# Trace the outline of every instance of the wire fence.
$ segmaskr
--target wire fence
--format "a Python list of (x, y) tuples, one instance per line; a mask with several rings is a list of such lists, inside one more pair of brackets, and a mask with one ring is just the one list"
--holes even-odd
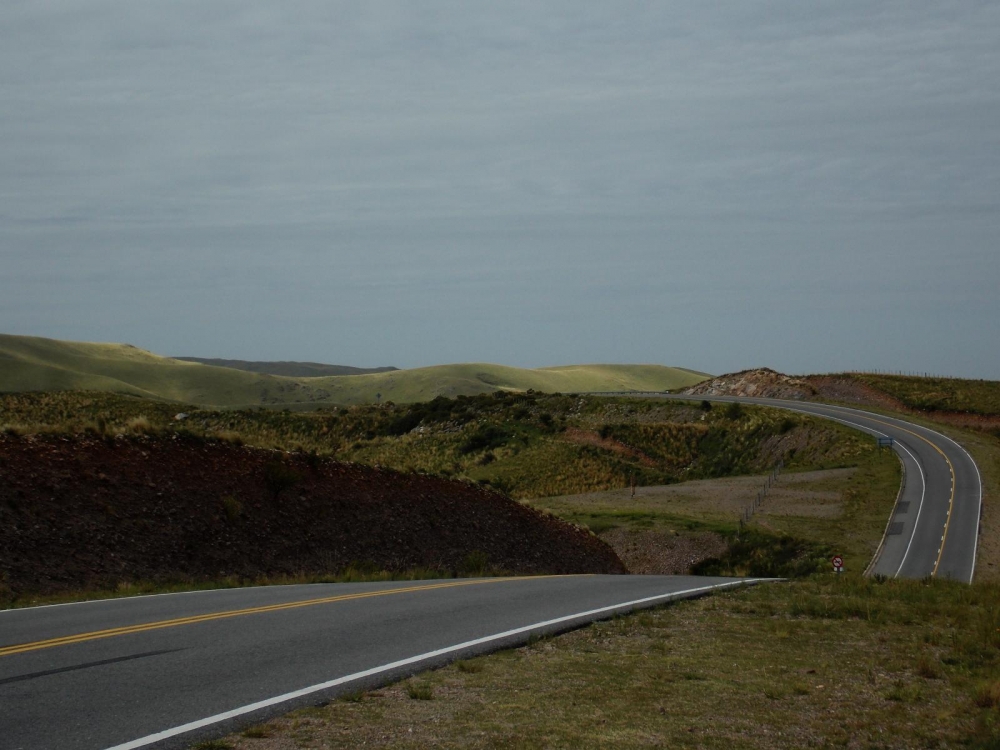
[(745, 527), (749, 522), (754, 514), (762, 507), (767, 497), (770, 490), (778, 481), (784, 466), (783, 460), (779, 460), (775, 465), (767, 476), (761, 488), (757, 491), (756, 496), (753, 500), (742, 509), (739, 521), (737, 537), (742, 533)]

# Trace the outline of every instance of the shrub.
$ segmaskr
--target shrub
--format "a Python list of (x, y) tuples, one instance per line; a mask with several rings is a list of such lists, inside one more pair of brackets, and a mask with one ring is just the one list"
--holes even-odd
[(462, 561), (459, 567), (459, 573), (463, 575), (476, 577), (485, 575), (488, 571), (489, 567), (489, 559), (486, 553), (477, 549), (468, 553)]
[(242, 735), (247, 738), (256, 739), (271, 737), (273, 732), (271, 727), (266, 724), (258, 724), (247, 728), (243, 731)]
[(239, 519), (242, 513), (242, 504), (234, 495), (226, 495), (221, 500), (224, 511), (227, 518), (230, 522), (234, 522)]
[(732, 420), (738, 420), (743, 416), (744, 412), (742, 405), (738, 402), (732, 402), (725, 408), (725, 418)]
[(126, 425), (129, 431), (135, 434), (149, 434), (152, 430), (151, 424), (148, 418), (144, 416), (139, 416), (129, 420)]
[(732, 575), (758, 577), (802, 577), (814, 574), (825, 567), (829, 551), (826, 547), (810, 543), (788, 536), (775, 536), (749, 528), (737, 539), (731, 539), (727, 550), (720, 557), (703, 560), (692, 567), (691, 572), (695, 575)]
[(981, 708), (996, 708), (1000, 707), (1000, 682), (995, 682), (983, 685), (978, 688), (974, 697), (975, 704)]
[(486, 425), (469, 434), (459, 447), (459, 453), (464, 455), (482, 450), (491, 450), (505, 445), (512, 436), (509, 432), (495, 425)]
[(921, 654), (917, 664), (916, 672), (921, 677), (925, 679), (937, 679), (941, 677), (940, 671), (935, 663), (925, 654)]
[(266, 487), (275, 499), (285, 490), (294, 486), (300, 479), (299, 475), (290, 467), (280, 461), (273, 461), (264, 466), (264, 482)]

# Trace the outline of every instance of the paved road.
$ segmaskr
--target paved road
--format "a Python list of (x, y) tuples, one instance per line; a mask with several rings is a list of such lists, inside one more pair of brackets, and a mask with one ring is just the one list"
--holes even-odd
[[(782, 408), (832, 419), (879, 437), (892, 437), (896, 451), (905, 466), (904, 486), (889, 521), (880, 554), (871, 572), (894, 577), (920, 578), (938, 576), (971, 582), (974, 574), (982, 496), (980, 474), (971, 456), (953, 440), (935, 431), (906, 421), (856, 409), (808, 402), (748, 398), (708, 397), (714, 401), (734, 401)], [(700, 401), (703, 397), (668, 397), (677, 400)]]
[(5, 750), (91, 750), (100, 748), (181, 747), (344, 692), (372, 687), (450, 660), (524, 642), (532, 633), (554, 633), (620, 612), (745, 583), (738, 579), (653, 576), (565, 576), (549, 577), (267, 587), (165, 595), (0, 611), (0, 746)]

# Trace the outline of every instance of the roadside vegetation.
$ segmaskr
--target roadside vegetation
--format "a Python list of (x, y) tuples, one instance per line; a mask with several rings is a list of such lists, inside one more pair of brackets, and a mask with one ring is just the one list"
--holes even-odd
[(28, 393), (0, 395), (0, 428), (20, 433), (180, 435), (318, 455), (349, 461), (482, 483), (519, 499), (613, 489), (633, 483), (643, 486), (768, 471), (780, 460), (791, 470), (852, 466), (874, 449), (867, 438), (832, 422), (753, 406), (737, 410), (642, 399), (499, 392), (405, 405), (389, 403), (298, 412), (264, 409), (208, 410), (107, 393)]
[(996, 584), (969, 586), (942, 581), (879, 581), (829, 574), (790, 584), (763, 585), (618, 618), (506, 652), (457, 663), (418, 678), (292, 714), (224, 741), (230, 748), (280, 750), (305, 747), (578, 748), (620, 747), (743, 748), (995, 748), (1000, 740), (998, 661), (1000, 654), (1000, 588)]
[(850, 374), (851, 377), (894, 398), (908, 408), (920, 411), (935, 412), (955, 412), (991, 416), (1000, 415), (1000, 381), (891, 375)]
[[(216, 741), (216, 747), (271, 749), (309, 747), (705, 747), (1000, 748), (1000, 511), (1000, 438), (991, 425), (993, 384), (892, 382), (866, 384), (920, 412), (905, 417), (930, 424), (956, 409), (988, 418), (973, 431), (937, 421), (932, 425), (967, 446), (982, 471), (985, 502), (975, 584), (867, 579), (861, 575), (880, 539), (899, 486), (899, 466), (892, 452), (878, 452), (867, 437), (833, 423), (768, 409), (568, 395), (493, 393), (406, 405), (392, 403), (302, 411), (202, 409), (107, 393), (0, 394), (0, 423), (9, 431), (159, 436), (242, 443), (487, 484), (594, 532), (620, 550), (628, 545), (662, 548), (679, 539), (702, 545), (695, 573), (789, 577), (788, 582), (733, 591), (619, 618), (494, 655), (468, 660), (374, 691), (353, 694)], [(760, 508), (743, 526), (736, 520), (779, 460), (785, 467)], [(828, 560), (835, 553), (845, 556), (847, 573), (834, 576)], [(935, 391), (948, 394), (939, 409), (931, 408)], [(380, 576), (381, 571), (359, 571), (351, 575)]]
[[(934, 426), (968, 447), (982, 471), (984, 498), (983, 530), (974, 585), (941, 580), (905, 581), (861, 576), (879, 540), (899, 485), (898, 465), (890, 453), (863, 452), (849, 469), (783, 475), (766, 502), (737, 537), (719, 484), (732, 494), (754, 492), (755, 477), (712, 480), (632, 492), (624, 489), (536, 498), (530, 502), (600, 532), (718, 533), (728, 541), (719, 554), (697, 566), (699, 572), (794, 576), (787, 582), (736, 590), (621, 617), (516, 649), (458, 663), (408, 681), (293, 713), (257, 729), (266, 740), (235, 734), (223, 740), (231, 748), (370, 747), (585, 748), (610, 747), (771, 748), (1000, 748), (1000, 552), (994, 500), (1000, 496), (1000, 440), (989, 431)], [(828, 563), (831, 552), (844, 554), (848, 572), (836, 576)], [(424, 699), (410, 695), (416, 683)]]

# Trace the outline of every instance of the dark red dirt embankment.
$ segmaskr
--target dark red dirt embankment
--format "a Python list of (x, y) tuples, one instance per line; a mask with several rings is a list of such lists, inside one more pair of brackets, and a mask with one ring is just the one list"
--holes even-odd
[(167, 581), (337, 572), (358, 564), (395, 572), (419, 567), (462, 572), (472, 560), (509, 573), (623, 573), (626, 569), (611, 549), (588, 533), (526, 507), (483, 487), (428, 476), (405, 474), (308, 456), (247, 448), (228, 443), (179, 438), (0, 437), (0, 593), (16, 596), (115, 586), (124, 581)]

